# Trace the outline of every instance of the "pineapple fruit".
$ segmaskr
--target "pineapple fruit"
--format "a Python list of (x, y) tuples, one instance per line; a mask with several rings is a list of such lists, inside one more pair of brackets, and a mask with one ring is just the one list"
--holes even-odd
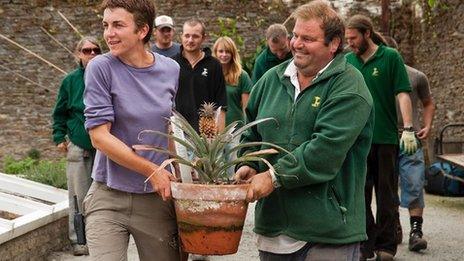
[(208, 139), (213, 139), (217, 134), (218, 130), (216, 122), (216, 107), (214, 103), (208, 103), (206, 102), (201, 105), (201, 107), (199, 111), (199, 129), (200, 135)]

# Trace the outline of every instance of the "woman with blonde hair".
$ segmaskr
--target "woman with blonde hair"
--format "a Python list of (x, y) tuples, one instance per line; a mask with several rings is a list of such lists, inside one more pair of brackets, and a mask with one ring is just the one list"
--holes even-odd
[[(218, 38), (214, 44), (213, 49), (213, 56), (217, 58), (221, 63), (224, 76), (226, 83), (227, 101), (226, 126), (235, 121), (244, 121), (244, 112), (252, 86), (251, 80), (247, 72), (242, 69), (240, 57), (236, 46), (233, 40), (230, 37), (224, 36)], [(240, 141), (238, 137), (237, 139), (231, 142), (236, 144)], [(231, 156), (231, 160), (236, 159), (236, 154)]]
[(217, 39), (213, 47), (213, 56), (217, 58), (221, 63), (226, 83), (227, 95), (227, 105), (228, 103), (226, 118), (226, 125), (238, 120), (244, 120), (244, 109), (247, 103), (252, 84), (251, 80), (247, 72), (242, 69), (240, 57), (236, 46), (234, 42), (230, 37), (225, 36)]

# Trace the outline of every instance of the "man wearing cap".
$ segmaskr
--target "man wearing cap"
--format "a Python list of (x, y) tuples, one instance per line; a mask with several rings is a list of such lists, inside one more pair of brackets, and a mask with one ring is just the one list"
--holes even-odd
[(170, 16), (162, 15), (155, 18), (155, 29), (154, 31), (155, 43), (152, 47), (152, 51), (165, 56), (171, 58), (180, 52), (180, 44), (172, 41), (175, 33), (175, 30), (173, 20)]

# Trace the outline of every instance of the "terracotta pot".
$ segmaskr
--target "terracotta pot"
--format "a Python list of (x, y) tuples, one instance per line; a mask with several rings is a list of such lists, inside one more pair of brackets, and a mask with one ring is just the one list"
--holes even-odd
[(174, 200), (180, 239), (183, 250), (189, 253), (204, 255), (221, 255), (232, 254), (237, 252), (247, 211), (248, 203), (245, 201), (248, 184), (240, 185), (207, 185), (171, 182), (172, 193)]

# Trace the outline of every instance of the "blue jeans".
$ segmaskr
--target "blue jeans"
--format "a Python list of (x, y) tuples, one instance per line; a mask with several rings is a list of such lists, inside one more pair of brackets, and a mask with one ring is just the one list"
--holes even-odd
[(259, 250), (259, 256), (261, 261), (315, 261), (319, 260), (334, 261), (344, 260), (349, 261), (358, 261), (360, 258), (360, 244), (358, 241), (357, 243), (347, 244), (334, 245), (330, 244), (307, 243), (304, 247), (297, 251), (293, 253), (289, 254), (277, 254)]
[(401, 194), (400, 202), (400, 206), (404, 208), (424, 208), (424, 194), (423, 190), (425, 179), (425, 167), (423, 150), (420, 148), (412, 155), (408, 155), (401, 151), (400, 151), (398, 160), (399, 166), (399, 171)]

